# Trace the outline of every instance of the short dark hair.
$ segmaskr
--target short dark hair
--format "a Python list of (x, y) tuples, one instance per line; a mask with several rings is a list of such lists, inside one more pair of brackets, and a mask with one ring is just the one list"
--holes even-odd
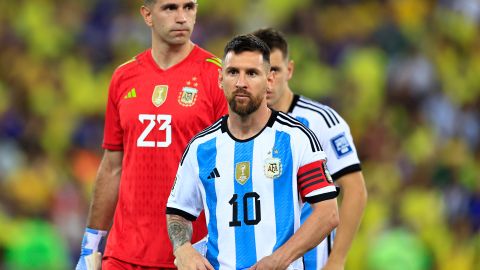
[(271, 28), (264, 28), (257, 30), (252, 33), (252, 34), (260, 39), (267, 44), (271, 51), (278, 49), (282, 52), (284, 59), (288, 58), (289, 49), (288, 51), (288, 44), (283, 33), (281, 31)]
[[(156, 2), (158, 0), (143, 0), (145, 6), (153, 6)], [(195, 1), (194, 1), (195, 3), (197, 2)]]
[(156, 0), (144, 0), (144, 5), (147, 6), (151, 6), (155, 4), (156, 2)]
[(239, 35), (230, 40), (225, 47), (224, 52), (224, 58), (228, 53), (232, 51), (237, 54), (248, 51), (249, 52), (261, 52), (264, 63), (270, 64), (270, 50), (267, 44), (260, 39), (255, 36), (251, 34), (247, 34), (245, 35)]

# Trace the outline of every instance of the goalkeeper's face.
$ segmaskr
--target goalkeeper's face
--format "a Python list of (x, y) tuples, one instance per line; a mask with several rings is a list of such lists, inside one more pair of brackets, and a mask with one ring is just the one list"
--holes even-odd
[(147, 13), (142, 11), (145, 21), (152, 29), (154, 37), (155, 38), (169, 45), (180, 45), (189, 42), (194, 26), (196, 20), (197, 6), (197, 0), (156, 0), (155, 4), (146, 6)]
[(275, 49), (271, 52), (270, 57), (271, 70), (275, 73), (273, 86), (267, 90), (267, 102), (268, 106), (275, 109), (281, 100), (285, 92), (288, 88), (288, 82), (291, 78), (293, 73), (293, 62), (285, 58), (282, 52), (278, 49)]

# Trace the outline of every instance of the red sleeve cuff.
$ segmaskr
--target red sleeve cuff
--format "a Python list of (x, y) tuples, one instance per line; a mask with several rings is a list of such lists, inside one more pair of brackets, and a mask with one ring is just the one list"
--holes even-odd
[(102, 148), (113, 151), (123, 151), (123, 144), (116, 145), (114, 144), (103, 143), (102, 146)]

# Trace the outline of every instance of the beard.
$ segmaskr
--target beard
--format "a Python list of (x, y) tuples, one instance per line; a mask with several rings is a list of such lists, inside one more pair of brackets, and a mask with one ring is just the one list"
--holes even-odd
[[(249, 115), (254, 112), (259, 108), (263, 98), (261, 95), (257, 96), (253, 96), (248, 93), (248, 92), (241, 90), (236, 90), (228, 99), (229, 107), (230, 105), (231, 110), (241, 116), (245, 116)], [(235, 98), (236, 94), (240, 94), (240, 93), (249, 97), (249, 98), (248, 102), (238, 102)]]

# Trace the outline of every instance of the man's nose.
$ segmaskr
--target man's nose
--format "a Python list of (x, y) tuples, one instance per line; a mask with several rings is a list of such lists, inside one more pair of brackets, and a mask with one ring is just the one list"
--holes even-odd
[(178, 9), (178, 10), (176, 18), (176, 22), (179, 23), (185, 23), (187, 21), (186, 12), (186, 11), (182, 9)]
[(240, 73), (238, 77), (238, 79), (236, 83), (236, 87), (239, 88), (245, 88), (246, 86), (246, 84), (245, 75)]

